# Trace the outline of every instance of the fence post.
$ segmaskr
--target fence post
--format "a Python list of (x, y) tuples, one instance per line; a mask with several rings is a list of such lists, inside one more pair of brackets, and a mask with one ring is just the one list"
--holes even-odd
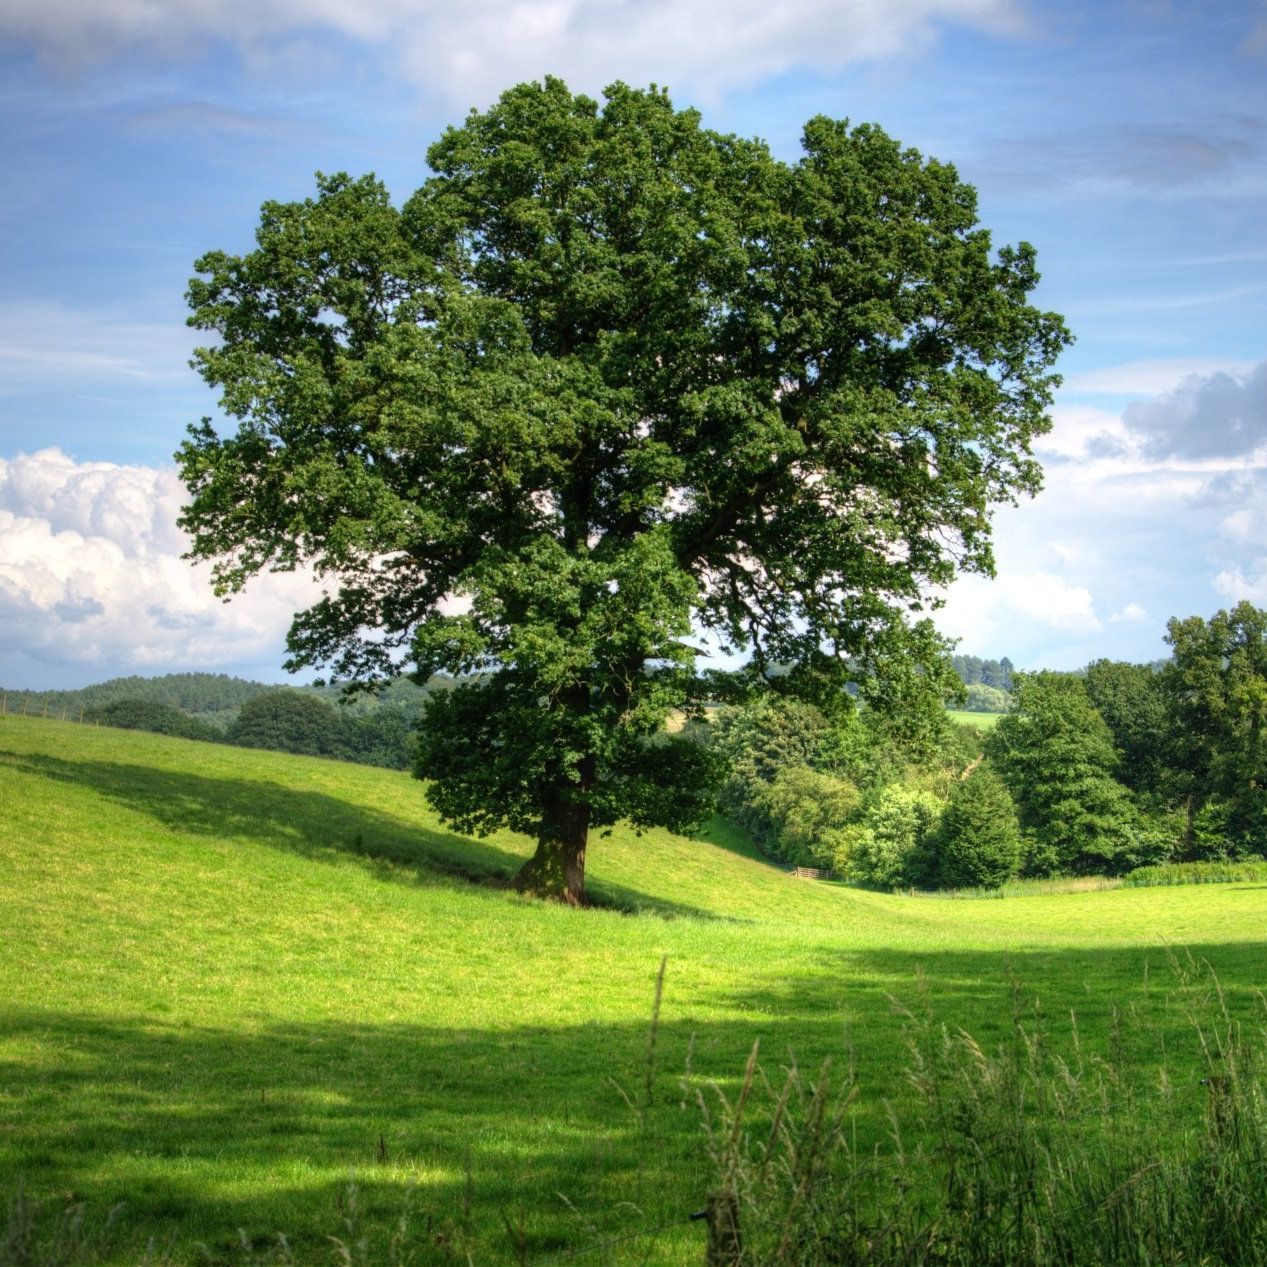
[(739, 1207), (737, 1195), (731, 1189), (710, 1194), (707, 1203), (707, 1219), (708, 1239), (706, 1267), (740, 1267), (744, 1255), (739, 1224)]

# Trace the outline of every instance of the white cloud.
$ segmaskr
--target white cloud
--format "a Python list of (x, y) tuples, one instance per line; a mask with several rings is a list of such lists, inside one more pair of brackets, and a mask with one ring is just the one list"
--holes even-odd
[(1076, 634), (1097, 633), (1102, 627), (1089, 589), (1048, 571), (1003, 573), (992, 581), (978, 576), (962, 576), (948, 591), (945, 605), (937, 614), (936, 622), (941, 631), (960, 640), (966, 650), (1015, 647), (1017, 640), (1033, 638), (1033, 629)]
[(1062, 402), (1052, 408), (1051, 415), (1053, 423), (1052, 430), (1035, 443), (1038, 454), (1066, 458), (1082, 458), (1094, 453), (1119, 452), (1131, 446), (1131, 436), (1125, 427), (1119, 414), (1096, 407)]
[(1247, 601), (1259, 606), (1267, 606), (1267, 559), (1261, 559), (1257, 561), (1258, 575), (1250, 577), (1246, 575), (1244, 569), (1238, 565), (1219, 572), (1214, 579), (1214, 589), (1231, 603)]
[(1134, 602), (1129, 602), (1120, 610), (1110, 615), (1108, 619), (1110, 623), (1139, 622), (1147, 619), (1148, 614), (1145, 608)]
[(1226, 516), (1220, 523), (1220, 531), (1230, 539), (1238, 541), (1248, 541), (1254, 536), (1259, 524), (1259, 516), (1253, 508), (1243, 508)]
[(1042, 623), (1056, 630), (1079, 632), (1095, 632), (1101, 628), (1101, 623), (1095, 612), (1091, 592), (1083, 586), (1073, 585), (1058, 575), (1040, 572), (1028, 574), (1017, 574), (1001, 579), (999, 584), (1000, 602), (1007, 610), (1028, 621)]
[(1206, 376), (1221, 372), (1245, 374), (1253, 368), (1253, 362), (1204, 358), (1144, 359), (1067, 376), (1064, 383), (1064, 391), (1072, 393), (1099, 393), (1128, 396), (1151, 396), (1173, 391), (1193, 375)]
[(206, 565), (194, 566), (180, 557), (189, 544), (175, 522), (186, 493), (174, 469), (77, 462), (55, 448), (0, 461), (0, 654), (51, 665), (79, 664), (100, 670), (102, 676), (133, 672), (223, 668), (248, 663), (280, 663), (284, 635), (293, 613), (314, 600), (318, 593), (310, 578), (296, 574), (263, 577), (227, 605), (213, 596)]
[(689, 84), (708, 93), (757, 82), (798, 67), (820, 71), (915, 52), (933, 42), (941, 26), (959, 24), (1010, 36), (1027, 26), (1019, 0), (789, 0), (773, 5), (764, 0), (470, 0), (459, 7), (436, 0), (262, 0), (249, 6), (223, 0), (11, 0), (0, 6), (0, 34), (32, 41), (55, 56), (89, 61), (133, 45), (171, 56), (196, 54), (211, 41), (231, 40), (250, 55), (263, 42), (302, 41), (321, 31), (394, 49), (411, 81), (459, 106), (486, 102), (508, 83), (552, 72), (565, 75), (574, 86), (594, 90), (618, 76), (635, 83)]
[(1072, 667), (1098, 657), (1151, 659), (1144, 638), (1153, 629), (1159, 642), (1166, 617), (1203, 614), (1241, 598), (1267, 604), (1267, 404), (1267, 361), (1243, 370), (1222, 369), (1181, 378), (1177, 386), (1146, 399), (1125, 403), (1120, 413), (1089, 405), (1063, 403), (1054, 410), (1055, 428), (1039, 449), (1046, 466), (1046, 488), (1034, 501), (999, 510), (995, 520), (998, 581), (964, 577), (953, 586), (937, 624), (975, 654), (1009, 654), (1018, 664)]

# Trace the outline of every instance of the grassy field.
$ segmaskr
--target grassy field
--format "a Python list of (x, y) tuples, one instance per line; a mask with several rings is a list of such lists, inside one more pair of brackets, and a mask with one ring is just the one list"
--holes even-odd
[(957, 723), (970, 726), (982, 731), (987, 731), (993, 729), (1004, 714), (1000, 713), (989, 713), (960, 710), (947, 710), (948, 716)]
[[(368, 1229), (415, 1203), (429, 1252), (463, 1261), (701, 1262), (702, 1229), (688, 1221), (712, 1183), (693, 1087), (734, 1088), (755, 1039), (768, 1066), (815, 1069), (826, 1056), (857, 1067), (859, 1139), (881, 1138), (912, 1109), (902, 1077), (904, 1007), (968, 1029), (987, 1047), (1005, 1040), (1016, 1016), (1077, 1017), (1080, 1051), (1137, 1069), (1146, 1087), (1167, 1082), (1199, 1098), (1200, 1052), (1167, 963), (1177, 948), (1214, 968), (1233, 1011), (1250, 1012), (1263, 977), (1267, 890), (1255, 884), (1031, 894), (984, 901), (886, 896), (785, 876), (719, 821), (695, 839), (620, 830), (591, 844), (591, 886), (602, 907), (579, 912), (543, 906), (494, 887), (527, 854), (528, 842), (509, 834), (472, 842), (439, 827), (415, 780), (386, 770), (10, 716), (0, 729), (0, 1193), (24, 1185), (51, 1205), (81, 1200), (95, 1218), (119, 1201), (119, 1262), (153, 1240), (185, 1258), (199, 1241), (212, 1262), (238, 1261), (238, 1228), (257, 1246), (282, 1229), (306, 1261), (331, 1262), (326, 1233), (341, 1233), (350, 1177)], [(668, 957), (654, 1044), (649, 1028), (658, 971)]]

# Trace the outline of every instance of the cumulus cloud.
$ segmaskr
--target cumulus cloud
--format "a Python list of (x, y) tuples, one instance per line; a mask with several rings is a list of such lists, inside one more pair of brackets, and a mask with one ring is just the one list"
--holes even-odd
[(1257, 575), (1247, 576), (1245, 570), (1238, 565), (1220, 571), (1214, 579), (1214, 589), (1232, 604), (1246, 600), (1258, 606), (1267, 606), (1267, 559), (1258, 559), (1257, 564)]
[(1127, 429), (1140, 439), (1144, 452), (1152, 457), (1207, 458), (1247, 457), (1267, 443), (1267, 360), (1245, 373), (1223, 371), (1208, 375), (1194, 375), (1184, 380), (1177, 388), (1149, 401), (1133, 402), (1123, 411), (1123, 421)]
[(1006, 611), (1028, 621), (1044, 624), (1056, 630), (1079, 632), (1095, 632), (1101, 628), (1101, 623), (1095, 612), (1092, 595), (1086, 587), (1069, 583), (1065, 578), (1051, 573), (1038, 572), (1027, 574), (1015, 574), (999, 579), (997, 603)]
[(1052, 430), (1037, 441), (1035, 447), (1040, 456), (1048, 458), (1075, 459), (1090, 457), (1116, 456), (1131, 450), (1131, 438), (1119, 414), (1093, 406), (1062, 403), (1051, 409)]
[(1065, 378), (1064, 391), (1074, 393), (1098, 393), (1127, 396), (1152, 396), (1173, 391), (1194, 376), (1207, 376), (1221, 372), (1246, 374), (1254, 368), (1253, 362), (1232, 361), (1210, 358), (1157, 358), (1139, 360), (1071, 375)]
[(279, 664), (285, 632), (294, 612), (314, 601), (318, 591), (310, 579), (296, 574), (265, 577), (226, 605), (212, 594), (207, 566), (193, 566), (180, 557), (189, 544), (175, 522), (186, 493), (174, 470), (100, 462), (78, 463), (56, 448), (0, 461), (0, 654), (50, 666), (83, 664), (107, 676), (122, 673), (225, 668), (246, 664)]
[(760, 0), (471, 0), (462, 6), (428, 0), (264, 0), (245, 7), (228, 0), (11, 0), (0, 7), (0, 34), (31, 41), (49, 54), (84, 61), (137, 45), (165, 55), (189, 55), (210, 41), (232, 41), (249, 54), (264, 42), (302, 41), (322, 31), (394, 49), (413, 82), (459, 106), (485, 102), (507, 83), (558, 70), (577, 86), (596, 89), (618, 75), (638, 84), (654, 80), (716, 91), (754, 83), (796, 67), (825, 71), (860, 62), (918, 51), (933, 41), (941, 27), (956, 24), (1013, 36), (1026, 28), (1019, 0), (789, 0), (776, 6)]
[[(1065, 400), (1054, 410), (1055, 429), (1038, 444), (1046, 469), (1046, 489), (1034, 500), (996, 514), (997, 582), (965, 577), (952, 586), (937, 624), (975, 653), (1008, 654), (1019, 664), (1072, 667), (1100, 656), (1135, 658), (1145, 630), (1161, 631), (1168, 616), (1202, 614), (1241, 599), (1267, 602), (1267, 362), (1186, 375), (1149, 398), (1125, 402), (1119, 411)], [(1175, 379), (1177, 364), (1140, 362), (1094, 379), (1087, 375), (1070, 385), (1093, 391), (1142, 386), (1149, 375)]]
[(1014, 648), (1019, 640), (1034, 641), (1036, 629), (1076, 635), (1096, 633), (1103, 628), (1089, 589), (1057, 574), (1044, 571), (1002, 573), (993, 581), (974, 576), (961, 577), (950, 589), (935, 621), (942, 632), (959, 640), (966, 649)]

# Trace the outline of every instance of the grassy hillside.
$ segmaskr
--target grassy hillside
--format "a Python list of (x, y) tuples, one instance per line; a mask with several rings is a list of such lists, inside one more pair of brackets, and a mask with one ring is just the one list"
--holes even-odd
[[(1233, 1009), (1249, 1009), (1261, 977), (1267, 894), (1255, 885), (1136, 889), (970, 901), (893, 897), (793, 879), (765, 863), (720, 822), (695, 839), (619, 830), (592, 843), (590, 869), (598, 910), (547, 908), (494, 887), (528, 853), (528, 842), (508, 834), (473, 842), (440, 828), (409, 776), (365, 767), (13, 716), (0, 723), (0, 1192), (23, 1180), (34, 1194), (103, 1212), (122, 1199), (122, 1243), (205, 1243), (214, 1262), (231, 1260), (239, 1227), (260, 1245), (280, 1228), (305, 1252), (324, 1255), (349, 1176), (355, 1176), (367, 1222), (384, 1221), (410, 1200), (435, 1218), (427, 1243), (437, 1256), (460, 1244), (476, 1262), (530, 1261), (648, 1229), (664, 1229), (570, 1261), (700, 1262), (701, 1230), (685, 1218), (700, 1207), (711, 1181), (692, 1089), (714, 1079), (732, 1089), (755, 1039), (770, 1066), (854, 1060), (860, 1084), (856, 1126), (862, 1141), (887, 1132), (886, 1098), (900, 1118), (910, 1105), (899, 1075), (905, 1022), (893, 998), (997, 1043), (1016, 1012), (1077, 1013), (1082, 1045), (1197, 1093), (1198, 1052), (1166, 967), (1169, 947), (1184, 946), (1215, 967)], [(649, 1060), (648, 1025), (661, 957), (668, 959), (658, 1030)]]

